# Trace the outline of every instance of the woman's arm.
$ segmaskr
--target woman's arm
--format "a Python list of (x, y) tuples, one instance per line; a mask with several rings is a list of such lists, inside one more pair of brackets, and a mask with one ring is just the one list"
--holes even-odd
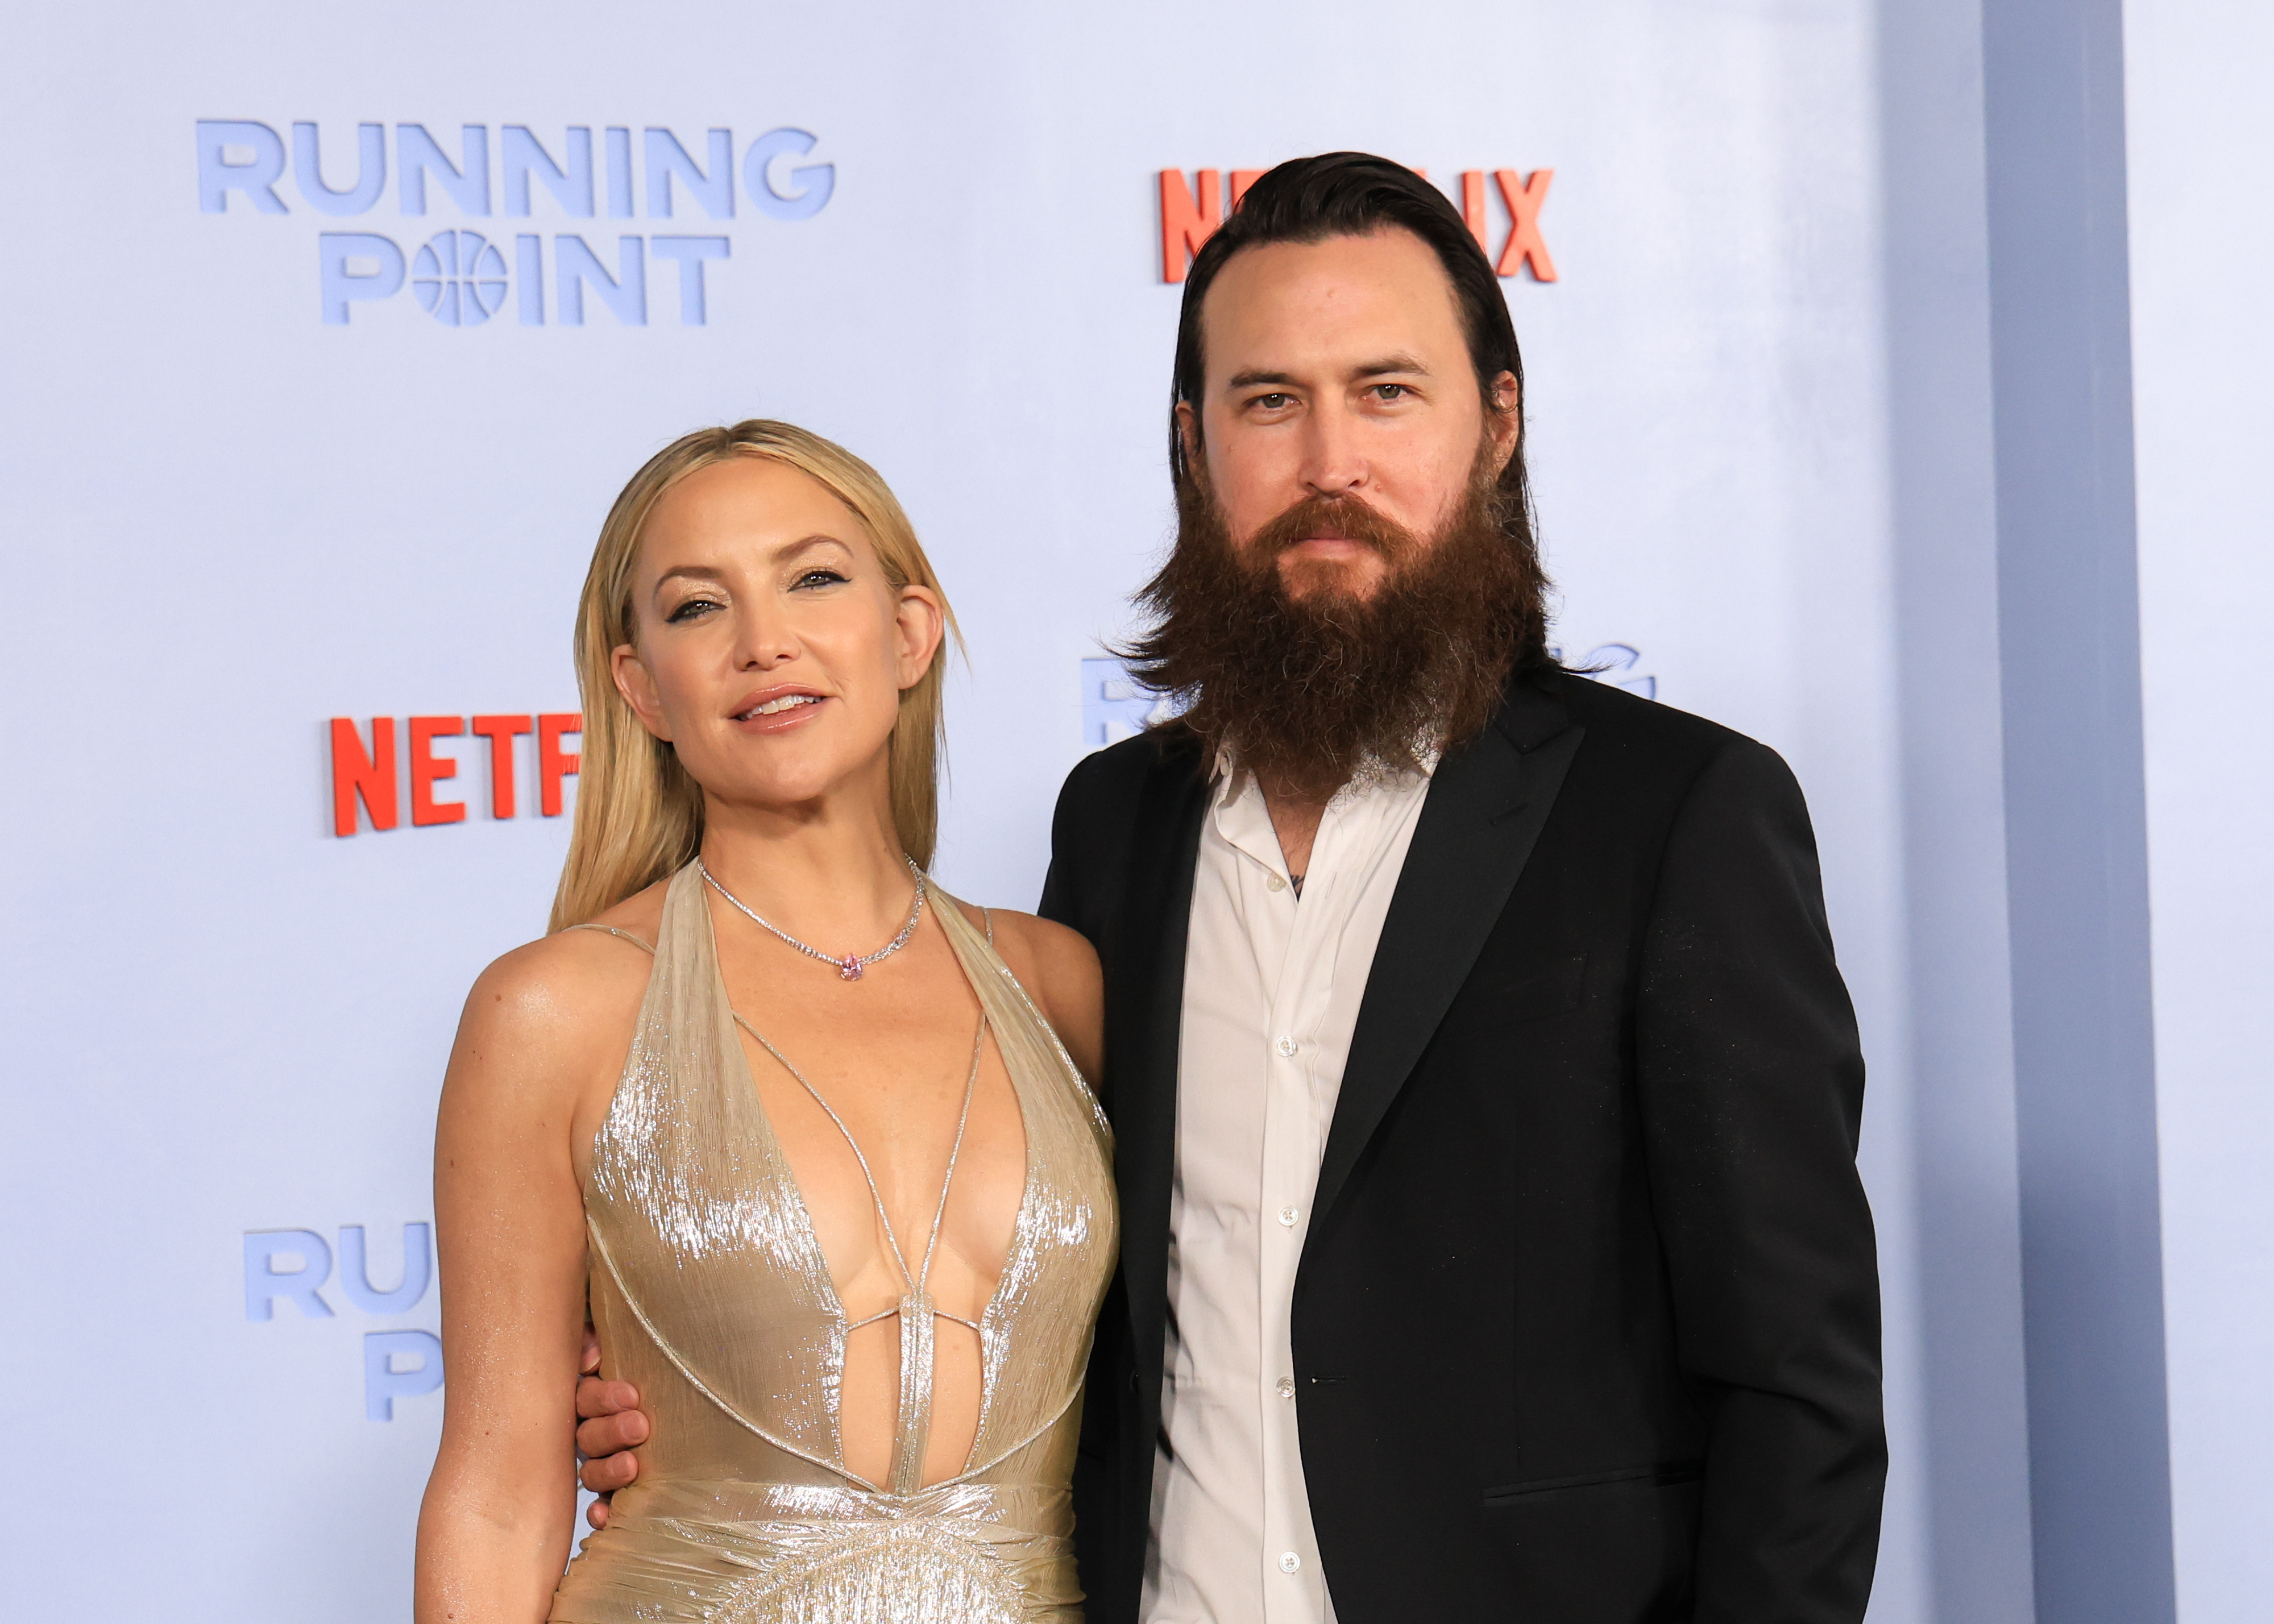
[(550, 938), (510, 954), (486, 971), (469, 998), (446, 1078), (438, 1123), (435, 1178), (446, 1383), (444, 1432), (419, 1516), (415, 1611), (418, 1624), (539, 1624), (568, 1555), (575, 1501), (574, 1403), (584, 1321), (585, 1244), (583, 1205), (572, 1143), (588, 1120), (611, 1024), (629, 1033), (619, 967), (602, 963), (584, 943)]
[(1086, 939), (1070, 928), (1024, 914), (996, 909), (997, 942), (1005, 959), (1054, 1029), (1084, 1077), (1095, 1086), (1101, 1077), (1103, 1052), (1103, 978), (1097, 954)]

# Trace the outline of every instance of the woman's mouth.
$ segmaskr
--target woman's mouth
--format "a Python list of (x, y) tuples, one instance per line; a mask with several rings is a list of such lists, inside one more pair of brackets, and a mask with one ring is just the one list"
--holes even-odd
[(734, 714), (732, 719), (741, 721), (781, 714), (800, 707), (820, 703), (820, 695), (802, 694), (793, 694), (770, 699)]
[(803, 726), (812, 718), (826, 696), (808, 689), (776, 688), (748, 695), (728, 716), (728, 720), (745, 734), (772, 734)]

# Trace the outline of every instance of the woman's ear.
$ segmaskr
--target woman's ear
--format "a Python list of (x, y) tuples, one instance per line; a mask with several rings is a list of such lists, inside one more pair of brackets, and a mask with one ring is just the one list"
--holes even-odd
[(649, 733), (660, 741), (670, 741), (671, 735), (664, 718), (653, 679), (642, 661), (635, 644), (621, 644), (611, 651), (611, 676), (617, 690)]
[(937, 594), (929, 588), (913, 582), (900, 590), (895, 613), (897, 639), (898, 687), (904, 692), (918, 685), (937, 658), (945, 633), (945, 620), (944, 606)]

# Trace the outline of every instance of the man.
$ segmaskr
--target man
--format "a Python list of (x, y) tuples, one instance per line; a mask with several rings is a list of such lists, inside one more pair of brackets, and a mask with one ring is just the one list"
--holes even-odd
[[(1181, 720), (1088, 757), (1061, 794), (1043, 909), (1096, 943), (1107, 974), (1107, 1062), (1100, 1092), (1116, 1128), (1122, 1264), (1096, 1334), (1075, 1485), (1078, 1540), (1091, 1624), (1277, 1624), (1489, 1618), (1549, 1624), (1832, 1624), (1864, 1615), (1884, 1475), (1873, 1236), (1853, 1161), (1863, 1080), (1852, 1014), (1834, 961), (1805, 807), (1781, 761), (1736, 733), (1560, 671), (1548, 652), (1521, 452), (1520, 357), (1494, 272), (1443, 196), (1397, 164), (1341, 153), (1284, 164), (1261, 179), (1193, 261), (1178, 335), (1171, 447), (1181, 530), (1145, 600), (1156, 621), (1132, 654), (1141, 675), (1188, 702)], [(618, 1441), (607, 1393), (588, 1383), (586, 1448)]]

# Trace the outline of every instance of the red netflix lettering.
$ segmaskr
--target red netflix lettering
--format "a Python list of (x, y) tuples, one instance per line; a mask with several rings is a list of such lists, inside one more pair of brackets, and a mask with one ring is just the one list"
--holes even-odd
[[(1182, 169), (1163, 169), (1157, 173), (1162, 280), (1175, 284), (1186, 280), (1193, 259), (1222, 223), (1226, 213), (1238, 211), (1251, 187), (1267, 170), (1233, 169), (1226, 177), (1215, 169), (1201, 169), (1189, 184)], [(1510, 215), (1510, 229), (1495, 267), (1497, 276), (1517, 277), (1528, 265), (1534, 282), (1554, 282), (1558, 276), (1537, 220), (1555, 171), (1542, 168), (1526, 176), (1508, 169), (1490, 172)], [(1460, 215), (1481, 248), (1489, 253), (1486, 171), (1472, 169), (1459, 174)], [(1427, 179), (1428, 169), (1416, 166), (1412, 172)]]
[(582, 713), (554, 713), (538, 716), (538, 771), (541, 813), (546, 816), (560, 816), (563, 809), (562, 778), (578, 772), (581, 756), (563, 751), (559, 745), (563, 733), (582, 734)]
[(1486, 212), (1485, 174), (1479, 169), (1461, 172), (1461, 211), (1464, 221), (1476, 239), (1480, 249), (1489, 252)]
[(1162, 170), (1158, 176), (1163, 281), (1172, 283), (1184, 281), (1190, 261), (1222, 222), (1222, 207), (1218, 170), (1204, 169), (1196, 172), (1199, 194), (1197, 200), (1180, 169)]
[(1555, 170), (1542, 168), (1522, 180), (1515, 170), (1495, 170), (1495, 178), (1511, 220), (1511, 226), (1496, 267), (1496, 274), (1503, 278), (1516, 275), (1528, 259), (1535, 281), (1550, 283), (1557, 279), (1554, 265), (1536, 222), (1545, 200)]
[(490, 739), (493, 817), (501, 820), (513, 818), (516, 814), (516, 776), (513, 738), (533, 732), (532, 716), (478, 715), (471, 718), (471, 733)]
[[(538, 736), (539, 802), (545, 816), (560, 816), (563, 808), (562, 778), (579, 772), (580, 756), (562, 748), (562, 739), (582, 732), (580, 714), (485, 714), (468, 718), (456, 716), (408, 717), (410, 823), (416, 828), (463, 823), (469, 816), (466, 802), (437, 800), (436, 786), (460, 775), (457, 760), (434, 753), (434, 740), (471, 733), (489, 741), (492, 816), (503, 821), (516, 817), (519, 797), (513, 741), (534, 731)], [(343, 838), (358, 832), (358, 801), (373, 830), (394, 830), (401, 818), (397, 718), (373, 718), (368, 753), (356, 721), (341, 717), (329, 720), (335, 833)]]
[(330, 723), (335, 836), (353, 836), (358, 830), (357, 801), (359, 797), (375, 831), (393, 830), (398, 822), (395, 728), (393, 718), (373, 718), (372, 751), (365, 755), (357, 726), (351, 719), (335, 718)]
[(409, 718), (411, 823), (416, 827), (462, 822), (466, 815), (463, 803), (436, 802), (432, 795), (434, 782), (456, 776), (457, 766), (455, 759), (435, 757), (430, 749), (433, 738), (463, 734), (464, 727), (461, 717), (424, 717)]

